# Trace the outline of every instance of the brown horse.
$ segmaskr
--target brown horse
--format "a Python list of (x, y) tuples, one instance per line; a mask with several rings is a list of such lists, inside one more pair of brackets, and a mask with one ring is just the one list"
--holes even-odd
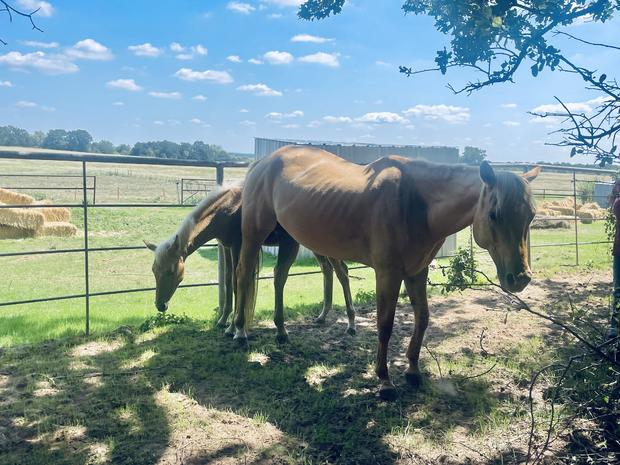
[(486, 161), (478, 168), (455, 165), (436, 164), (394, 156), (383, 158), (364, 166), (356, 165), (320, 149), (287, 145), (256, 163), (247, 175), (242, 196), (242, 246), (237, 272), (236, 329), (235, 338), (246, 345), (245, 322), (248, 297), (253, 290), (252, 274), (261, 244), (278, 223), (299, 243), (323, 255), (364, 263), (374, 268), (376, 275), (378, 345), (376, 373), (381, 383), (379, 395), (389, 400), (397, 394), (388, 374), (387, 353), (399, 291), (403, 280), (415, 313), (415, 329), (407, 351), (409, 366), (405, 374), (410, 385), (419, 386), (421, 381), (418, 359), (429, 316), (426, 291), (428, 267), (447, 236), (472, 225), (476, 242), (488, 251), (495, 262), (500, 283), (507, 290), (518, 292), (525, 288), (531, 279), (527, 243), (528, 226), (535, 214), (529, 182), (538, 175), (539, 167), (521, 176), (508, 172), (496, 173)]
[[(185, 260), (200, 247), (212, 239), (217, 239), (225, 249), (225, 270), (226, 292), (225, 305), (218, 321), (218, 326), (224, 327), (233, 307), (233, 296), (235, 284), (234, 272), (236, 268), (241, 246), (241, 186), (226, 186), (208, 196), (193, 209), (183, 222), (175, 235), (158, 246), (145, 241), (146, 246), (156, 254), (152, 268), (156, 282), (156, 308), (162, 312), (166, 311), (170, 300), (183, 279), (185, 270)], [(279, 245), (279, 252), (274, 272), (275, 302), (274, 319), (278, 327), (283, 327), (283, 289), (287, 279), (289, 270), (297, 254), (299, 246), (281, 227), (276, 227), (265, 241), (265, 245)], [(355, 314), (350, 291), (347, 266), (343, 261), (335, 260), (315, 254), (324, 276), (324, 298), (323, 309), (316, 321), (322, 324), (332, 307), (334, 269), (342, 286), (347, 310), (348, 321), (347, 334), (355, 335)], [(278, 333), (278, 342), (285, 342), (287, 338), (286, 331)], [(235, 329), (232, 323), (226, 333), (232, 335)]]

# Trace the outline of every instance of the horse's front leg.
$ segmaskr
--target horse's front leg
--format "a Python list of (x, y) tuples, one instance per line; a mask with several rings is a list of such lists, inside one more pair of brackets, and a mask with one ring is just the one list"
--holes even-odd
[(276, 339), (278, 343), (284, 343), (288, 342), (288, 335), (284, 325), (284, 315), (283, 292), (288, 276), (289, 271), (296, 258), (299, 248), (299, 244), (290, 237), (285, 237), (280, 240), (277, 261), (274, 271), (274, 288), (275, 294), (274, 321), (277, 330)]
[(390, 270), (384, 270), (376, 269), (377, 325), (379, 342), (378, 343), (377, 358), (375, 371), (380, 381), (379, 397), (385, 400), (391, 400), (395, 399), (397, 395), (395, 387), (390, 380), (387, 363), (388, 346), (392, 331), (395, 313), (395, 309), (402, 280), (400, 274)]
[(324, 256), (315, 253), (315, 256), (320, 266), (323, 276), (323, 307), (322, 311), (316, 320), (317, 323), (322, 324), (326, 322), (326, 318), (329, 312), (331, 311), (333, 302), (333, 267), (329, 260)]
[(350, 335), (356, 335), (355, 322), (355, 309), (353, 305), (353, 300), (351, 294), (349, 278), (348, 272), (348, 268), (344, 261), (335, 259), (329, 259), (329, 260), (333, 267), (343, 290), (346, 308), (348, 323), (346, 333)]
[(422, 382), (422, 377), (419, 366), (419, 356), (426, 328), (427, 328), (429, 319), (429, 313), (427, 297), (427, 289), (428, 267), (417, 275), (411, 278), (405, 278), (405, 285), (414, 311), (415, 319), (415, 324), (414, 333), (412, 337), (406, 354), (409, 360), (409, 366), (405, 373), (406, 379), (411, 386), (417, 388), (421, 386)]

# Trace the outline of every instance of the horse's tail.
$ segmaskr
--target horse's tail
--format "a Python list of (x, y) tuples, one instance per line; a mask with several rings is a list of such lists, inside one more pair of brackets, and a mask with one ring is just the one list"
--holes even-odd
[(258, 289), (258, 283), (260, 274), (260, 270), (262, 266), (262, 248), (258, 253), (251, 286), (252, 286), (248, 293), (249, 298), (247, 304), (245, 308), (245, 327), (246, 331), (250, 329), (252, 325), (256, 305)]

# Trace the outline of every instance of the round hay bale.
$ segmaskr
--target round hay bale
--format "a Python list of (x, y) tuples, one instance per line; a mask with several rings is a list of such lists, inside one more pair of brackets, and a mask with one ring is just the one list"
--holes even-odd
[(0, 202), (9, 205), (29, 205), (34, 202), (34, 198), (28, 195), (14, 192), (1, 188), (0, 189)]
[(572, 208), (557, 206), (552, 206), (551, 209), (556, 212), (560, 215), (563, 215), (574, 216), (575, 210), (571, 207)]
[(604, 210), (598, 204), (591, 202), (590, 202), (582, 205), (579, 209), (580, 210), (595, 210), (593, 211), (600, 210)]

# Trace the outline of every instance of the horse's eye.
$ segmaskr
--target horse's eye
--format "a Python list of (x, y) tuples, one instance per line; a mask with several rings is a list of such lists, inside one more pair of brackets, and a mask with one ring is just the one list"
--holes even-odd
[(495, 211), (493, 211), (489, 213), (489, 218), (492, 222), (496, 222), (497, 220), (497, 215)]

